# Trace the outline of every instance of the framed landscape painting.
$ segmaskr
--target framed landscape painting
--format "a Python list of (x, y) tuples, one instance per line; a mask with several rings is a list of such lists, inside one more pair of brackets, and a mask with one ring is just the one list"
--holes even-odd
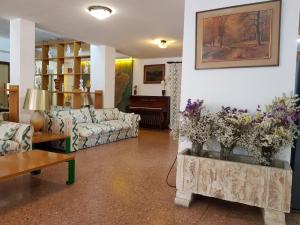
[(195, 69), (201, 69), (227, 68), (240, 67), (279, 66), (279, 58), (281, 7), (281, 0), (270, 1), (237, 6), (226, 8), (197, 12), (196, 17), (196, 54)]
[(162, 79), (163, 81), (165, 77), (165, 64), (158, 64), (156, 65), (145, 65), (144, 68), (144, 83), (147, 84), (156, 84), (161, 83)]

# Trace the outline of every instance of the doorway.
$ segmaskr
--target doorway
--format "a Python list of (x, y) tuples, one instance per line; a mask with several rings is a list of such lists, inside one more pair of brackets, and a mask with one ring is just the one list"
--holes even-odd
[[(0, 60), (0, 88), (4, 88), (4, 85), (7, 83), (9, 83), (10, 77), (9, 70), (10, 72), (10, 64), (7, 62), (1, 62)], [(0, 94), (0, 112), (7, 111), (8, 111), (8, 98), (5, 92), (1, 91)]]

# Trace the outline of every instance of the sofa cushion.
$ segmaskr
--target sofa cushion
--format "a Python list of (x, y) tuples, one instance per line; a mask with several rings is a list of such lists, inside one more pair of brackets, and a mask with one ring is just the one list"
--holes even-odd
[(12, 152), (16, 152), (19, 148), (19, 143), (15, 141), (7, 140), (0, 140), (0, 156), (6, 155), (7, 153)]
[(90, 113), (89, 108), (88, 108), (84, 107), (86, 108), (76, 109), (72, 109), (71, 112), (72, 117), (75, 118), (77, 123), (92, 123), (92, 119)]
[(93, 122), (96, 123), (100, 123), (104, 121), (117, 120), (119, 116), (119, 110), (116, 108), (112, 109), (89, 109), (91, 110), (91, 114)]
[(130, 124), (126, 122), (119, 120), (111, 120), (109, 121), (101, 122), (100, 125), (104, 126), (102, 125), (108, 126), (110, 127), (110, 131), (113, 132), (113, 131), (128, 130), (131, 128)]
[(121, 121), (115, 120), (111, 120), (113, 121), (106, 121), (99, 123), (82, 123), (77, 125), (78, 132), (81, 137), (88, 137), (101, 134), (105, 134), (116, 131), (124, 130), (128, 130), (130, 129), (130, 125), (128, 123)]
[(19, 127), (19, 125), (18, 123), (14, 123), (5, 121), (1, 121), (0, 124), (0, 140), (2, 140), (4, 141), (12, 139), (15, 134), (17, 131)]
[(105, 125), (102, 125), (94, 123), (82, 123), (77, 125), (78, 132), (81, 137), (89, 137), (95, 135), (106, 133), (109, 133), (110, 131), (110, 127)]

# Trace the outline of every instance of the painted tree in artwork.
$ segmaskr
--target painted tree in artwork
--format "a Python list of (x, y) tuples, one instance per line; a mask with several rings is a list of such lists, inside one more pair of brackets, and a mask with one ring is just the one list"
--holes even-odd
[(202, 57), (203, 61), (207, 60), (210, 61), (214, 60), (218, 61), (227, 60), (254, 59), (258, 58), (263, 59), (270, 57), (270, 50), (269, 46), (271, 37), (271, 28), (272, 10), (261, 10), (259, 11), (254, 11), (210, 17), (204, 19), (203, 38), (203, 46)]
[(205, 29), (204, 42), (204, 43), (213, 47), (218, 43), (218, 44), (221, 49), (224, 45), (224, 38), (226, 34), (226, 24), (228, 17), (229, 16), (219, 16), (217, 17), (209, 18), (205, 20), (205, 27), (209, 28), (210, 29)]
[[(251, 40), (255, 39), (257, 46), (263, 45), (262, 44), (262, 42), (268, 40), (270, 37), (269, 33), (270, 27), (270, 9), (269, 11), (265, 10), (266, 11), (256, 11), (254, 12), (241, 14), (240, 16), (241, 22), (242, 20), (245, 25), (244, 30), (244, 35), (246, 36), (246, 40)], [(253, 32), (248, 32), (250, 31), (255, 31)]]
[(256, 28), (256, 42), (259, 47), (261, 44), (261, 29), (260, 27), (261, 23), (260, 19), (261, 15), (261, 11), (257, 11), (256, 14), (254, 22), (254, 24)]
[(218, 30), (216, 26), (215, 25), (215, 18), (210, 18), (205, 20), (205, 27), (210, 27), (210, 29), (205, 29), (204, 42), (205, 45), (208, 45), (212, 47), (215, 47), (218, 37)]
[(228, 16), (223, 15), (225, 16), (222, 16), (216, 17), (216, 20), (218, 31), (219, 42), (220, 48), (223, 48), (224, 38), (226, 30), (226, 24), (228, 17)]

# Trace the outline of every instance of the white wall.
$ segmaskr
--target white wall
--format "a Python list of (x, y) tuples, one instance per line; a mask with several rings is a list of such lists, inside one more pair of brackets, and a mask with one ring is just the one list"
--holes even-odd
[[(279, 96), (284, 92), (289, 93), (294, 90), (295, 82), (296, 56), (297, 42), (296, 44), (298, 28), (300, 0), (283, 0), (282, 5), (281, 39), (280, 54), (280, 67), (241, 68), (229, 69), (199, 70), (194, 70), (195, 60), (195, 12), (200, 11), (249, 3), (258, 2), (262, 0), (230, 0), (226, 1), (222, 0), (212, 0), (208, 1), (204, 0), (185, 0), (185, 6), (184, 36), (183, 51), (183, 69), (182, 82), (181, 105), (182, 110), (185, 105), (188, 98), (197, 99), (197, 98), (204, 99), (206, 104), (210, 109), (215, 110), (219, 109), (222, 105), (226, 105), (244, 108), (254, 111), (258, 104), (263, 105), (270, 102), (275, 96)], [(290, 152), (285, 152), (282, 158), (290, 160)], [(181, 145), (181, 149), (185, 146)]]
[(9, 52), (10, 48), (10, 42), (9, 38), (1, 37), (0, 38), (0, 61), (9, 62), (10, 56)]
[[(182, 61), (182, 59), (178, 57), (174, 57), (176, 58), (163, 58), (143, 59), (135, 59), (134, 61), (133, 76), (133, 86), (138, 84), (138, 95), (157, 96), (161, 96), (162, 94), (162, 88), (161, 84), (145, 84), (143, 83), (144, 71), (144, 65), (161, 64), (166, 64), (165, 71), (165, 77), (167, 78), (169, 75), (169, 66), (166, 62), (173, 61)], [(168, 97), (170, 93), (168, 85), (167, 84), (167, 89), (166, 94)]]

